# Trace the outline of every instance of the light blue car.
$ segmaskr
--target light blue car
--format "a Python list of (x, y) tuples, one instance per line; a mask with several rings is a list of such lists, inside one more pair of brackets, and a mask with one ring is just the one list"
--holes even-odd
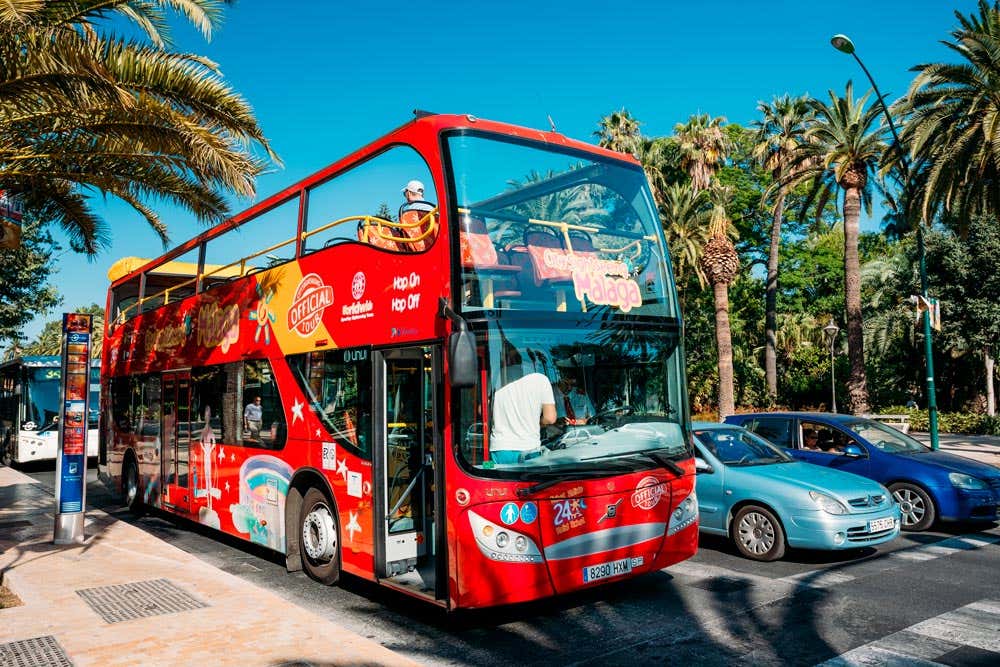
[(834, 550), (872, 546), (894, 539), (900, 532), (900, 508), (887, 489), (877, 482), (857, 475), (797, 461), (769, 442), (740, 427), (729, 424), (695, 422), (693, 426), (696, 442), (697, 493), (700, 516), (700, 529), (707, 533), (729, 536), (744, 557), (767, 562), (781, 558), (787, 547)]

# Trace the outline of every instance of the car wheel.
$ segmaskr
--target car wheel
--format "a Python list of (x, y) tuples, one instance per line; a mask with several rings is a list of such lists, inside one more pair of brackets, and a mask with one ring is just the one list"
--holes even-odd
[(732, 538), (739, 552), (745, 557), (760, 561), (773, 561), (782, 557), (786, 549), (784, 533), (780, 523), (773, 513), (762, 507), (751, 505), (740, 509), (733, 521), (731, 530)]
[(146, 509), (140, 489), (140, 480), (137, 465), (134, 459), (130, 457), (126, 460), (123, 472), (122, 486), (125, 503), (131, 513), (135, 516), (142, 516)]
[(315, 488), (310, 488), (304, 497), (299, 522), (300, 549), (303, 568), (310, 577), (325, 585), (332, 585), (338, 581), (340, 572), (339, 528), (336, 515), (325, 493)]
[(896, 502), (900, 505), (902, 521), (902, 529), (909, 531), (922, 531), (927, 529), (933, 524), (936, 517), (936, 512), (932, 499), (921, 487), (908, 483), (897, 483), (889, 487)]

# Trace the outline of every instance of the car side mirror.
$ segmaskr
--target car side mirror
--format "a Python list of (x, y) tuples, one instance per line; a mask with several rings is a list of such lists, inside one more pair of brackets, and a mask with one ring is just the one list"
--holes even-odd
[(860, 458), (864, 457), (865, 453), (859, 445), (852, 443), (846, 445), (843, 449), (843, 454), (848, 457), (853, 458)]
[(714, 473), (714, 469), (708, 462), (703, 459), (699, 457), (695, 457), (695, 466), (696, 474), (710, 474)]

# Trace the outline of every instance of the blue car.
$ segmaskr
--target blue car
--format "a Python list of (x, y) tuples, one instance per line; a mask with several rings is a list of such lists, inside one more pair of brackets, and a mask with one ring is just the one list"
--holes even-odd
[(929, 528), (936, 520), (995, 522), (1000, 501), (1000, 468), (945, 452), (935, 451), (895, 429), (871, 419), (841, 414), (776, 412), (734, 415), (726, 418), (727, 423), (741, 425), (782, 447), (796, 459), (861, 475), (877, 481), (889, 488), (902, 510), (904, 530), (920, 531)]
[(692, 427), (695, 435), (697, 481), (696, 486), (701, 531), (730, 537), (741, 555), (756, 560), (769, 561), (781, 558), (787, 546), (802, 548), (835, 550), (871, 546), (894, 539), (900, 531), (900, 510), (887, 489), (876, 482), (855, 475), (796, 461), (776, 446), (742, 428), (733, 425), (696, 422)]

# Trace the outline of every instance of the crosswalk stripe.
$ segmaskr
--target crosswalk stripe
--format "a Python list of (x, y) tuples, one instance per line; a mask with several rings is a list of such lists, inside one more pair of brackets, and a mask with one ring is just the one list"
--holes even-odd
[(913, 625), (875, 641), (862, 645), (824, 662), (818, 667), (851, 667), (865, 665), (940, 665), (935, 660), (955, 649), (966, 646), (994, 652), (1000, 652), (1000, 600), (980, 600)]

